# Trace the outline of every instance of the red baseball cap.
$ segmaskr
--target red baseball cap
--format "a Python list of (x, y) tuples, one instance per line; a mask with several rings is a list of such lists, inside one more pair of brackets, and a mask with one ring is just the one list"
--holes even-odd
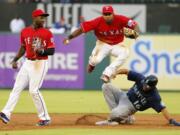
[(44, 11), (40, 9), (37, 9), (33, 11), (32, 14), (33, 19), (34, 18), (40, 16), (45, 16), (46, 17), (50, 15), (44, 12)]
[(102, 11), (102, 13), (113, 13), (114, 11), (112, 6), (103, 6)]

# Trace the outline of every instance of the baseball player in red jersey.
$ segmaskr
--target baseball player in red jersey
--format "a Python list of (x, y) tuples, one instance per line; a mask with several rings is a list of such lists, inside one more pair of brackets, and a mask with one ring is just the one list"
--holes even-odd
[(71, 41), (70, 40), (78, 36), (83, 33), (86, 33), (93, 30), (95, 35), (97, 38), (96, 45), (92, 52), (92, 53), (89, 59), (88, 72), (90, 73), (94, 70), (95, 66), (103, 60), (106, 56), (110, 54), (116, 57), (116, 60), (109, 65), (109, 66), (105, 68), (101, 77), (102, 80), (106, 83), (110, 81), (111, 76), (113, 76), (118, 68), (124, 63), (127, 58), (129, 54), (129, 50), (122, 43), (124, 39), (124, 36), (134, 39), (138, 38), (138, 33), (139, 29), (137, 23), (131, 19), (127, 17), (121, 15), (117, 15), (115, 14), (112, 6), (104, 6), (102, 9), (102, 16), (96, 18), (92, 20), (81, 23), (80, 27), (67, 37), (62, 43), (67, 44)]
[(48, 69), (48, 55), (53, 55), (55, 51), (55, 45), (54, 45), (52, 33), (47, 29), (43, 27), (46, 17), (50, 15), (41, 10), (37, 9), (32, 12), (33, 23), (32, 26), (27, 27), (22, 30), (21, 35), (21, 45), (19, 50), (12, 62), (12, 67), (16, 69), (17, 67), (17, 61), (25, 54), (26, 59), (17, 75), (15, 83), (12, 91), (9, 97), (8, 101), (0, 114), (0, 119), (6, 124), (10, 121), (10, 117), (12, 112), (13, 111), (21, 93), (23, 89), (25, 89), (29, 84), (29, 91), (31, 95), (35, 105), (37, 109), (39, 120), (37, 124), (39, 126), (44, 126), (50, 124), (51, 119), (50, 118), (43, 97), (40, 92), (39, 89), (41, 86)]

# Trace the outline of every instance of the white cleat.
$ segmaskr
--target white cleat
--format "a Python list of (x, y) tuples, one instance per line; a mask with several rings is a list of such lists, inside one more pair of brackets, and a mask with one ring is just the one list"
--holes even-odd
[(114, 126), (119, 125), (119, 123), (114, 121), (105, 120), (103, 121), (99, 121), (94, 124), (98, 126), (103, 126), (107, 125)]

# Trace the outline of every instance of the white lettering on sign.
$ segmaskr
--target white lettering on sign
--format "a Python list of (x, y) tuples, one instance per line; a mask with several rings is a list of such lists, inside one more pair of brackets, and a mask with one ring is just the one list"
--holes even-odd
[(73, 70), (77, 70), (79, 68), (78, 61), (78, 53), (69, 53), (65, 54), (61, 53), (57, 53), (49, 59), (49, 68), (51, 69), (55, 69), (68, 70), (66, 69)]
[[(53, 69), (68, 70), (78, 70), (79, 67), (78, 62), (78, 57), (79, 57), (78, 53), (65, 53), (67, 54), (61, 53), (54, 53), (56, 54), (50, 57), (49, 58), (49, 69)], [(12, 59), (15, 57), (16, 53), (14, 52), (1, 52), (0, 55), (0, 69), (10, 69), (12, 68), (11, 63)], [(18, 61), (19, 65), (18, 63), (19, 66), (22, 62), (23, 61), (22, 58)]]
[(1, 52), (0, 55), (0, 68), (4, 69), (7, 68), (11, 68), (12, 67), (11, 64), (12, 59), (14, 58), (16, 53), (14, 52)]

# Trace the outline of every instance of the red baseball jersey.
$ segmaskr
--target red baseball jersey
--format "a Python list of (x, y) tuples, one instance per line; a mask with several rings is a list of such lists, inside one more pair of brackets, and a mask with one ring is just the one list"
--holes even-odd
[(120, 15), (114, 15), (114, 18), (112, 24), (108, 25), (105, 21), (103, 17), (99, 17), (89, 21), (84, 21), (86, 22), (81, 23), (81, 27), (85, 33), (90, 31), (93, 30), (96, 36), (99, 40), (109, 44), (112, 45), (118, 44), (124, 40), (123, 28), (126, 27), (131, 28), (129, 29), (134, 29), (134, 28), (137, 23), (131, 19), (127, 17)]
[(38, 56), (35, 51), (35, 48), (43, 48), (45, 49), (50, 48), (54, 48), (55, 46), (53, 39), (53, 35), (52, 34), (48, 29), (44, 28), (35, 29), (31, 26), (24, 28), (21, 33), (21, 43), (24, 47), (25, 45), (26, 52), (25, 56), (27, 57), (25, 58), (32, 59), (48, 59), (48, 56)]

